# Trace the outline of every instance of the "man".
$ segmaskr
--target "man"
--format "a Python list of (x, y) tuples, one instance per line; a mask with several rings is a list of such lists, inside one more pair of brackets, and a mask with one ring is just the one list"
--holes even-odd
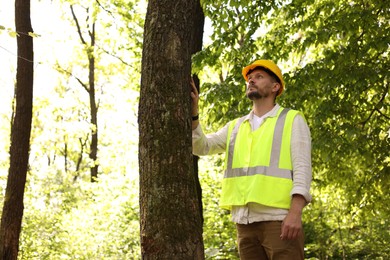
[(301, 112), (280, 107), (276, 102), (276, 97), (282, 94), (285, 86), (281, 71), (277, 65), (269, 60), (258, 60), (243, 69), (242, 74), (246, 81), (246, 96), (253, 101), (253, 109), (249, 114), (230, 122), (216, 133), (205, 135), (199, 123), (198, 106), (199, 96), (195, 84), (191, 81), (192, 91), (192, 124), (193, 154), (198, 155), (205, 155), (226, 152), (225, 165), (225, 172), (222, 185), (221, 207), (231, 210), (232, 219), (236, 224), (239, 253), (241, 259), (262, 259), (287, 260), (304, 259), (304, 236), (302, 228), (302, 211), (305, 205), (310, 202), (311, 196), (309, 192), (311, 180), (311, 143), (310, 130)]

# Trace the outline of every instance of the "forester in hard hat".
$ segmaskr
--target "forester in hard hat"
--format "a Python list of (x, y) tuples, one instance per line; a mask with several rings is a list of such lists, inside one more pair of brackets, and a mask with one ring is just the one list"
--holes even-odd
[(193, 153), (197, 155), (205, 155), (226, 152), (222, 193), (220, 203), (221, 207), (231, 210), (232, 219), (236, 224), (239, 253), (241, 259), (274, 259), (279, 260), (304, 259), (303, 243), (304, 237), (301, 217), (303, 208), (311, 199), (310, 191), (311, 175), (311, 144), (310, 131), (304, 117), (300, 112), (279, 106), (276, 102), (276, 97), (282, 94), (285, 85), (281, 71), (275, 63), (269, 60), (258, 60), (243, 68), (242, 72), (246, 82), (246, 96), (253, 101), (253, 109), (249, 114), (230, 122), (217, 132), (212, 134), (204, 134), (199, 123), (198, 106), (199, 96), (195, 85), (192, 80), (192, 127)]

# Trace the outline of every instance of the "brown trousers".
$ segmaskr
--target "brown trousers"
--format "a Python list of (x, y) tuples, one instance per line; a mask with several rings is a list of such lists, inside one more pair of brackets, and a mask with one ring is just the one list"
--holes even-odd
[(304, 260), (304, 235), (302, 231), (298, 239), (292, 240), (280, 240), (281, 230), (281, 221), (266, 221), (264, 222), (257, 222), (249, 224), (237, 224), (237, 236), (239, 252), (241, 260)]

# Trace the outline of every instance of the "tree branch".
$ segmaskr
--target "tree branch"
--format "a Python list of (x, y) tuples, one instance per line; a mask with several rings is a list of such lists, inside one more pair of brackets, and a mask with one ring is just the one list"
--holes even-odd
[(135, 67), (131, 64), (126, 61), (122, 58), (115, 54), (111, 53), (102, 47), (101, 47), (98, 45), (95, 46), (97, 47), (105, 53), (117, 59), (125, 65), (130, 67), (134, 69), (138, 69)]
[(373, 115), (375, 111), (379, 113), (381, 115), (388, 119), (390, 119), (389, 117), (381, 112), (379, 108), (380, 105), (384, 100), (387, 95), (389, 90), (389, 86), (390, 84), (388, 84), (381, 98), (371, 111), (371, 112), (367, 119), (360, 123), (363, 127), (364, 128), (367, 123), (371, 118)]
[(74, 5), (70, 5), (71, 12), (74, 20), (76, 24), (77, 29), (81, 42), (85, 45), (86, 45), (86, 41), (84, 39), (82, 34), (80, 25), (74, 11), (73, 6)]
[(106, 8), (101, 4), (99, 0), (96, 0), (96, 2), (98, 5), (99, 6), (105, 11), (111, 15), (111, 17), (113, 17), (115, 21), (115, 17), (111, 11)]
[(70, 72), (67, 70), (63, 68), (58, 64), (56, 64), (56, 70), (63, 73), (67, 74), (67, 75), (72, 77), (76, 79), (83, 88), (89, 93), (90, 91), (88, 87), (85, 83), (83, 83), (81, 79), (76, 76), (71, 72)]

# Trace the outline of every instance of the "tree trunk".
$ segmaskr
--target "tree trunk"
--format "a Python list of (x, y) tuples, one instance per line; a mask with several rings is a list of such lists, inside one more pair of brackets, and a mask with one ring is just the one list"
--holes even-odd
[(96, 101), (95, 92), (95, 59), (94, 55), (93, 50), (95, 46), (95, 23), (93, 23), (92, 28), (92, 32), (90, 32), (90, 36), (91, 44), (92, 51), (88, 53), (89, 67), (89, 90), (88, 92), (90, 100), (90, 112), (91, 120), (90, 122), (93, 127), (91, 131), (91, 140), (89, 157), (93, 163), (91, 167), (91, 182), (95, 182), (98, 176), (98, 163), (97, 159), (98, 145), (98, 134), (97, 113), (98, 111)]
[(17, 259), (20, 233), (24, 207), (23, 202), (28, 165), (32, 114), (33, 86), (33, 38), (27, 34), (32, 31), (30, 16), (30, 0), (15, 0), (15, 20), (16, 30), (19, 35), (17, 38), (17, 54), (16, 95), (16, 107), (11, 130), (10, 165), (2, 214), (0, 232), (0, 251), (1, 259)]
[(87, 36), (89, 37), (89, 44), (84, 37), (80, 24), (75, 12), (73, 5), (70, 6), (73, 19), (75, 21), (79, 37), (81, 42), (84, 46), (87, 55), (88, 61), (88, 84), (83, 83), (82, 79), (76, 78), (80, 84), (87, 92), (89, 96), (90, 112), (91, 136), (91, 141), (90, 146), (89, 157), (93, 164), (90, 169), (91, 177), (91, 182), (95, 182), (98, 176), (98, 168), (99, 166), (97, 158), (98, 148), (98, 129), (97, 118), (98, 108), (95, 93), (96, 93), (95, 86), (95, 52), (94, 54), (96, 36), (95, 25), (95, 20), (89, 21), (89, 17), (92, 16), (91, 11), (87, 8), (88, 17), (87, 21), (88, 23), (86, 27), (88, 32)]
[(202, 224), (195, 179), (191, 146), (190, 88), (191, 62), (191, 55), (194, 51), (193, 43), (196, 11), (201, 7), (199, 1), (189, 0), (168, 1), (164, 0), (149, 0), (145, 24), (142, 66), (141, 89), (139, 108), (139, 139), (140, 195), (141, 241), (142, 259), (204, 259), (204, 252), (202, 236)]

